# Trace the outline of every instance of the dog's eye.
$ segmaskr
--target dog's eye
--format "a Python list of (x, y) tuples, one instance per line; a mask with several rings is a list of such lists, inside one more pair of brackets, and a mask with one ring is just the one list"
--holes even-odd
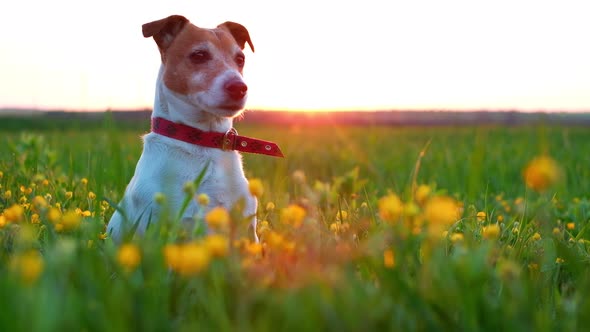
[(240, 54), (236, 56), (235, 60), (236, 64), (240, 67), (243, 67), (245, 63), (245, 56), (241, 54)]
[(201, 64), (206, 62), (211, 59), (211, 56), (209, 52), (205, 51), (195, 51), (191, 53), (189, 57), (191, 61), (192, 62), (196, 64)]

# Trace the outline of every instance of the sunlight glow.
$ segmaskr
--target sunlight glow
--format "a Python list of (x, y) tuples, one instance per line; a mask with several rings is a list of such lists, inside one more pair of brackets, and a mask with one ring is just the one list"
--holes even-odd
[[(110, 0), (91, 3), (62, 0), (47, 2), (23, 0), (0, 13), (0, 27), (7, 31), (0, 46), (0, 107), (66, 108), (82, 110), (148, 108), (152, 106), (154, 86), (160, 59), (154, 42), (141, 36), (141, 24), (173, 14), (183, 14), (198, 26), (211, 27), (228, 20), (239, 22), (249, 28), (257, 53), (246, 52), (247, 62), (245, 76), (250, 88), (248, 108), (288, 110), (463, 109), (586, 110), (590, 108), (590, 45), (586, 40), (590, 25), (587, 15), (590, 5), (583, 1), (500, 1), (486, 2), (461, 0), (443, 1), (404, 1), (386, 2), (374, 0), (359, 2), (305, 0), (289, 3), (265, 1), (223, 1), (206, 3), (175, 0), (167, 2), (147, 1), (122, 2)], [(20, 13), (27, 12), (25, 23)]]

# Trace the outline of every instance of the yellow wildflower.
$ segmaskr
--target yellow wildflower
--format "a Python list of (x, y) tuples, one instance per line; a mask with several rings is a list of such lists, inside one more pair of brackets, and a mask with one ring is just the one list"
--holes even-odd
[(16, 223), (22, 220), (24, 216), (24, 209), (20, 204), (15, 204), (10, 207), (6, 209), (5, 209), (3, 214), (5, 218), (8, 222)]
[(346, 221), (348, 218), (348, 212), (343, 210), (342, 210), (337, 213), (336, 216), (336, 221), (341, 221), (339, 222)]
[(82, 178), (80, 181), (82, 185), (86, 186), (88, 183), (88, 179), (86, 178)]
[(213, 257), (224, 257), (228, 255), (229, 249), (229, 240), (225, 236), (217, 234), (213, 234), (206, 237), (204, 241), (205, 246)]
[(484, 222), (486, 219), (486, 212), (482, 211), (479, 211), (476, 215), (478, 221), (480, 222)]
[(283, 224), (287, 224), (293, 227), (298, 228), (301, 226), (306, 215), (305, 209), (295, 204), (292, 204), (287, 207), (281, 210), (280, 219)]
[(562, 258), (558, 257), (556, 259), (556, 263), (558, 264), (562, 264), (566, 261)]
[(72, 198), (73, 197), (73, 193), (72, 191), (68, 191), (65, 193), (65, 197), (67, 201), (68, 200)]
[(544, 191), (557, 182), (558, 182), (561, 176), (561, 171), (557, 163), (551, 158), (547, 156), (541, 156), (535, 158), (528, 164), (523, 173), (524, 180), (527, 186), (536, 191)]
[(496, 217), (498, 223), (500, 223), (504, 221), (504, 216), (502, 215), (498, 215), (497, 218)]
[(197, 201), (199, 205), (204, 206), (208, 206), (210, 202), (210, 200), (209, 196), (205, 193), (202, 193), (197, 196)]
[(541, 235), (537, 232), (535, 232), (531, 238), (535, 241), (537, 241), (541, 239)]
[(181, 248), (179, 245), (173, 244), (167, 244), (163, 249), (164, 259), (167, 266), (169, 268), (177, 272), (179, 268), (181, 263)]
[(558, 227), (554, 227), (552, 231), (553, 234), (557, 236), (558, 234), (559, 236), (561, 232), (559, 228)]
[(68, 231), (69, 230), (73, 230), (79, 227), (79, 226), (81, 222), (81, 216), (77, 213), (74, 211), (68, 211), (62, 216), (60, 225), (61, 224), (62, 225), (64, 230)]
[(423, 214), (425, 219), (429, 222), (429, 226), (431, 227), (436, 224), (441, 232), (443, 228), (448, 227), (460, 218), (460, 207), (456, 200), (447, 196), (438, 196), (432, 198), (426, 203)]
[(1, 170), (0, 173), (0, 179), (3, 178), (4, 174)]
[(47, 215), (48, 220), (52, 222), (53, 223), (58, 223), (61, 219), (61, 214), (60, 210), (54, 207), (53, 207), (48, 210)]
[(384, 251), (383, 256), (384, 262), (384, 266), (387, 268), (394, 268), (395, 266), (395, 258), (393, 250), (389, 249), (388, 249)]
[(194, 243), (190, 243), (181, 247), (179, 261), (179, 265), (177, 271), (180, 274), (184, 276), (190, 276), (195, 275), (201, 272), (208, 267), (210, 260), (210, 255), (208, 250), (202, 245)]
[(248, 187), (251, 194), (256, 197), (259, 198), (261, 197), (264, 191), (264, 190), (261, 179), (255, 178), (254, 179), (250, 179), (248, 182)]
[(29, 221), (33, 224), (39, 224), (40, 222), (40, 216), (37, 214), (35, 213), (31, 215), (31, 220)]
[(248, 242), (245, 247), (245, 252), (252, 256), (257, 256), (261, 255), (263, 251), (263, 247), (261, 243), (257, 243), (253, 242), (253, 243)]
[(7, 223), (7, 221), (5, 217), (3, 216), (5, 215), (0, 215), (0, 229), (2, 229)]
[(383, 197), (378, 201), (378, 205), (379, 215), (382, 220), (389, 223), (393, 223), (398, 221), (403, 211), (403, 204), (397, 195), (392, 193)]
[(117, 253), (117, 261), (123, 268), (129, 272), (135, 270), (141, 261), (141, 254), (139, 249), (136, 245), (128, 243), (121, 246)]
[(571, 222), (570, 222), (566, 224), (566, 228), (569, 230), (574, 230), (575, 228), (575, 223)]
[(268, 202), (266, 205), (266, 211), (269, 212), (274, 210), (275, 208), (275, 204), (272, 202)]
[(205, 220), (209, 227), (210, 227), (214, 230), (228, 230), (230, 221), (230, 216), (226, 209), (222, 207), (215, 207), (208, 212), (205, 216)]
[(422, 204), (425, 202), (431, 193), (431, 188), (427, 185), (422, 184), (417, 187), (414, 194), (414, 197), (417, 203)]
[(463, 242), (464, 238), (464, 235), (461, 233), (453, 233), (450, 238), (451, 242), (454, 243)]
[(23, 282), (27, 284), (31, 284), (37, 281), (43, 270), (44, 264), (42, 257), (39, 252), (35, 250), (32, 250), (15, 256), (12, 265), (20, 276)]
[(10, 199), (12, 197), (12, 193), (11, 190), (6, 190), (3, 195), (4, 199)]
[(501, 232), (500, 226), (497, 224), (492, 224), (488, 226), (483, 228), (483, 230), (482, 234), (484, 238), (489, 239), (497, 239), (499, 236)]
[(96, 199), (96, 194), (94, 192), (90, 191), (89, 193), (88, 191), (88, 199), (92, 200)]

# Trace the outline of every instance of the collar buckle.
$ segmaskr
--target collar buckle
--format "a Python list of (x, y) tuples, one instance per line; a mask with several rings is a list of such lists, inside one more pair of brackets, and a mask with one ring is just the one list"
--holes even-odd
[(236, 138), (238, 135), (238, 133), (236, 129), (232, 127), (224, 134), (222, 141), (222, 150), (225, 151), (235, 150)]

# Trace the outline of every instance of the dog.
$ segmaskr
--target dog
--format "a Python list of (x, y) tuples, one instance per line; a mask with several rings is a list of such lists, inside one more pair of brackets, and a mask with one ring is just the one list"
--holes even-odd
[(161, 63), (156, 85), (151, 132), (143, 136), (143, 151), (122, 199), (107, 226), (107, 233), (116, 242), (120, 242), (129, 234), (144, 233), (149, 224), (159, 220), (163, 207), (153, 200), (157, 193), (164, 193), (169, 211), (175, 213), (181, 210), (186, 194), (183, 190), (184, 184), (202, 178), (195, 194), (206, 193), (209, 198), (209, 205), (203, 208), (193, 198), (182, 215), (182, 222), (195, 224), (194, 217), (198, 212), (202, 215), (212, 208), (220, 206), (230, 211), (238, 201), (242, 201), (244, 217), (248, 219), (254, 241), (259, 241), (256, 232), (256, 219), (257, 199), (249, 191), (239, 151), (283, 157), (279, 147), (274, 143), (238, 135), (233, 126), (233, 119), (243, 112), (247, 97), (247, 87), (242, 78), (245, 57), (243, 51), (247, 43), (253, 53), (254, 49), (248, 30), (238, 23), (226, 22), (213, 29), (198, 28), (181, 15), (175, 15), (145, 24), (141, 28), (145, 38), (153, 37), (160, 51)]

